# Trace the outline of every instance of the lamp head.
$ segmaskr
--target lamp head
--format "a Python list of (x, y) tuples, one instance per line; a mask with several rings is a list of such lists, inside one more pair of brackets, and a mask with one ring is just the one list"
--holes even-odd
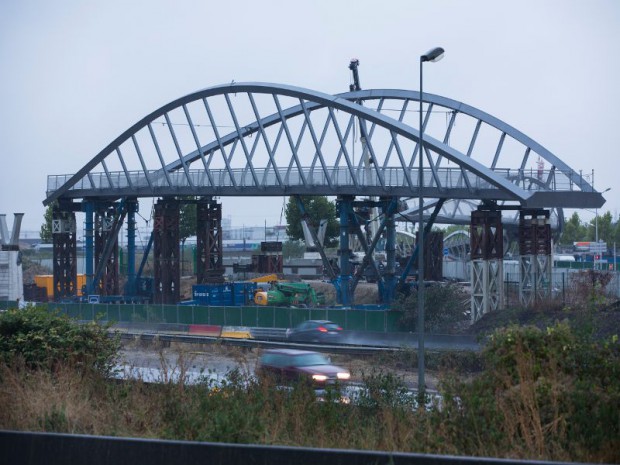
[(420, 61), (422, 62), (426, 62), (428, 61), (432, 62), (436, 62), (442, 59), (444, 55), (444, 49), (440, 47), (436, 47), (429, 51), (425, 54), (420, 57)]

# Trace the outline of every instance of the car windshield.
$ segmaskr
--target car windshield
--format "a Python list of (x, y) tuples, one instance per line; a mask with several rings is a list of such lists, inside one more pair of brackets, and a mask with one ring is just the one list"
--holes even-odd
[(316, 353), (317, 354), (307, 354), (295, 356), (294, 361), (294, 366), (305, 366), (326, 365), (331, 363), (324, 355)]

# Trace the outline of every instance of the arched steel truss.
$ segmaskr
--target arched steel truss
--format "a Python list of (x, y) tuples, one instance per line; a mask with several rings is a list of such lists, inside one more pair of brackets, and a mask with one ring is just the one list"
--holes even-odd
[[(368, 90), (332, 95), (291, 86), (260, 83), (235, 83), (202, 90), (173, 101), (143, 118), (114, 140), (76, 174), (48, 176), (46, 205), (57, 199), (147, 197), (179, 195), (222, 196), (343, 195), (413, 197), (419, 193), (417, 162), (419, 134), (413, 102), (419, 102), (420, 92), (400, 90)], [(495, 117), (460, 102), (431, 94), (424, 94), (425, 185), (421, 188), (426, 199), (447, 199), (440, 217), (451, 218), (471, 200), (510, 203), (524, 207), (599, 208), (605, 200), (584, 178), (535, 141)], [(549, 169), (528, 169), (528, 165), (537, 155)], [(365, 140), (365, 151), (356, 158), (355, 142), (358, 135)]]

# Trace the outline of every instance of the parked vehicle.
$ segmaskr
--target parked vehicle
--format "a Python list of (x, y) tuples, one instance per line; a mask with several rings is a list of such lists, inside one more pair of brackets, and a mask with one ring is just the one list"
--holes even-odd
[(323, 354), (317, 352), (289, 349), (275, 349), (264, 351), (259, 358), (256, 371), (259, 376), (272, 376), (277, 383), (288, 384), (303, 381), (308, 381), (318, 388), (338, 382), (343, 382), (350, 379), (350, 372), (346, 369), (332, 364), (329, 358)]
[(293, 342), (326, 342), (333, 343), (340, 341), (342, 333), (342, 327), (332, 321), (326, 320), (308, 320), (293, 328), (287, 330), (287, 339)]

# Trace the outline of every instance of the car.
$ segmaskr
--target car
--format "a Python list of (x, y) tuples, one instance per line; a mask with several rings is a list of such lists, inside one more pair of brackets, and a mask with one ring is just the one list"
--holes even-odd
[(342, 336), (342, 327), (332, 321), (326, 320), (307, 320), (296, 327), (287, 330), (287, 339), (293, 342), (338, 342)]
[(263, 351), (258, 360), (256, 372), (259, 377), (270, 376), (278, 383), (288, 384), (305, 381), (309, 382), (316, 388), (321, 388), (341, 382), (347, 382), (350, 378), (350, 372), (346, 369), (332, 364), (330, 359), (325, 355), (317, 352), (291, 349), (271, 349)]

